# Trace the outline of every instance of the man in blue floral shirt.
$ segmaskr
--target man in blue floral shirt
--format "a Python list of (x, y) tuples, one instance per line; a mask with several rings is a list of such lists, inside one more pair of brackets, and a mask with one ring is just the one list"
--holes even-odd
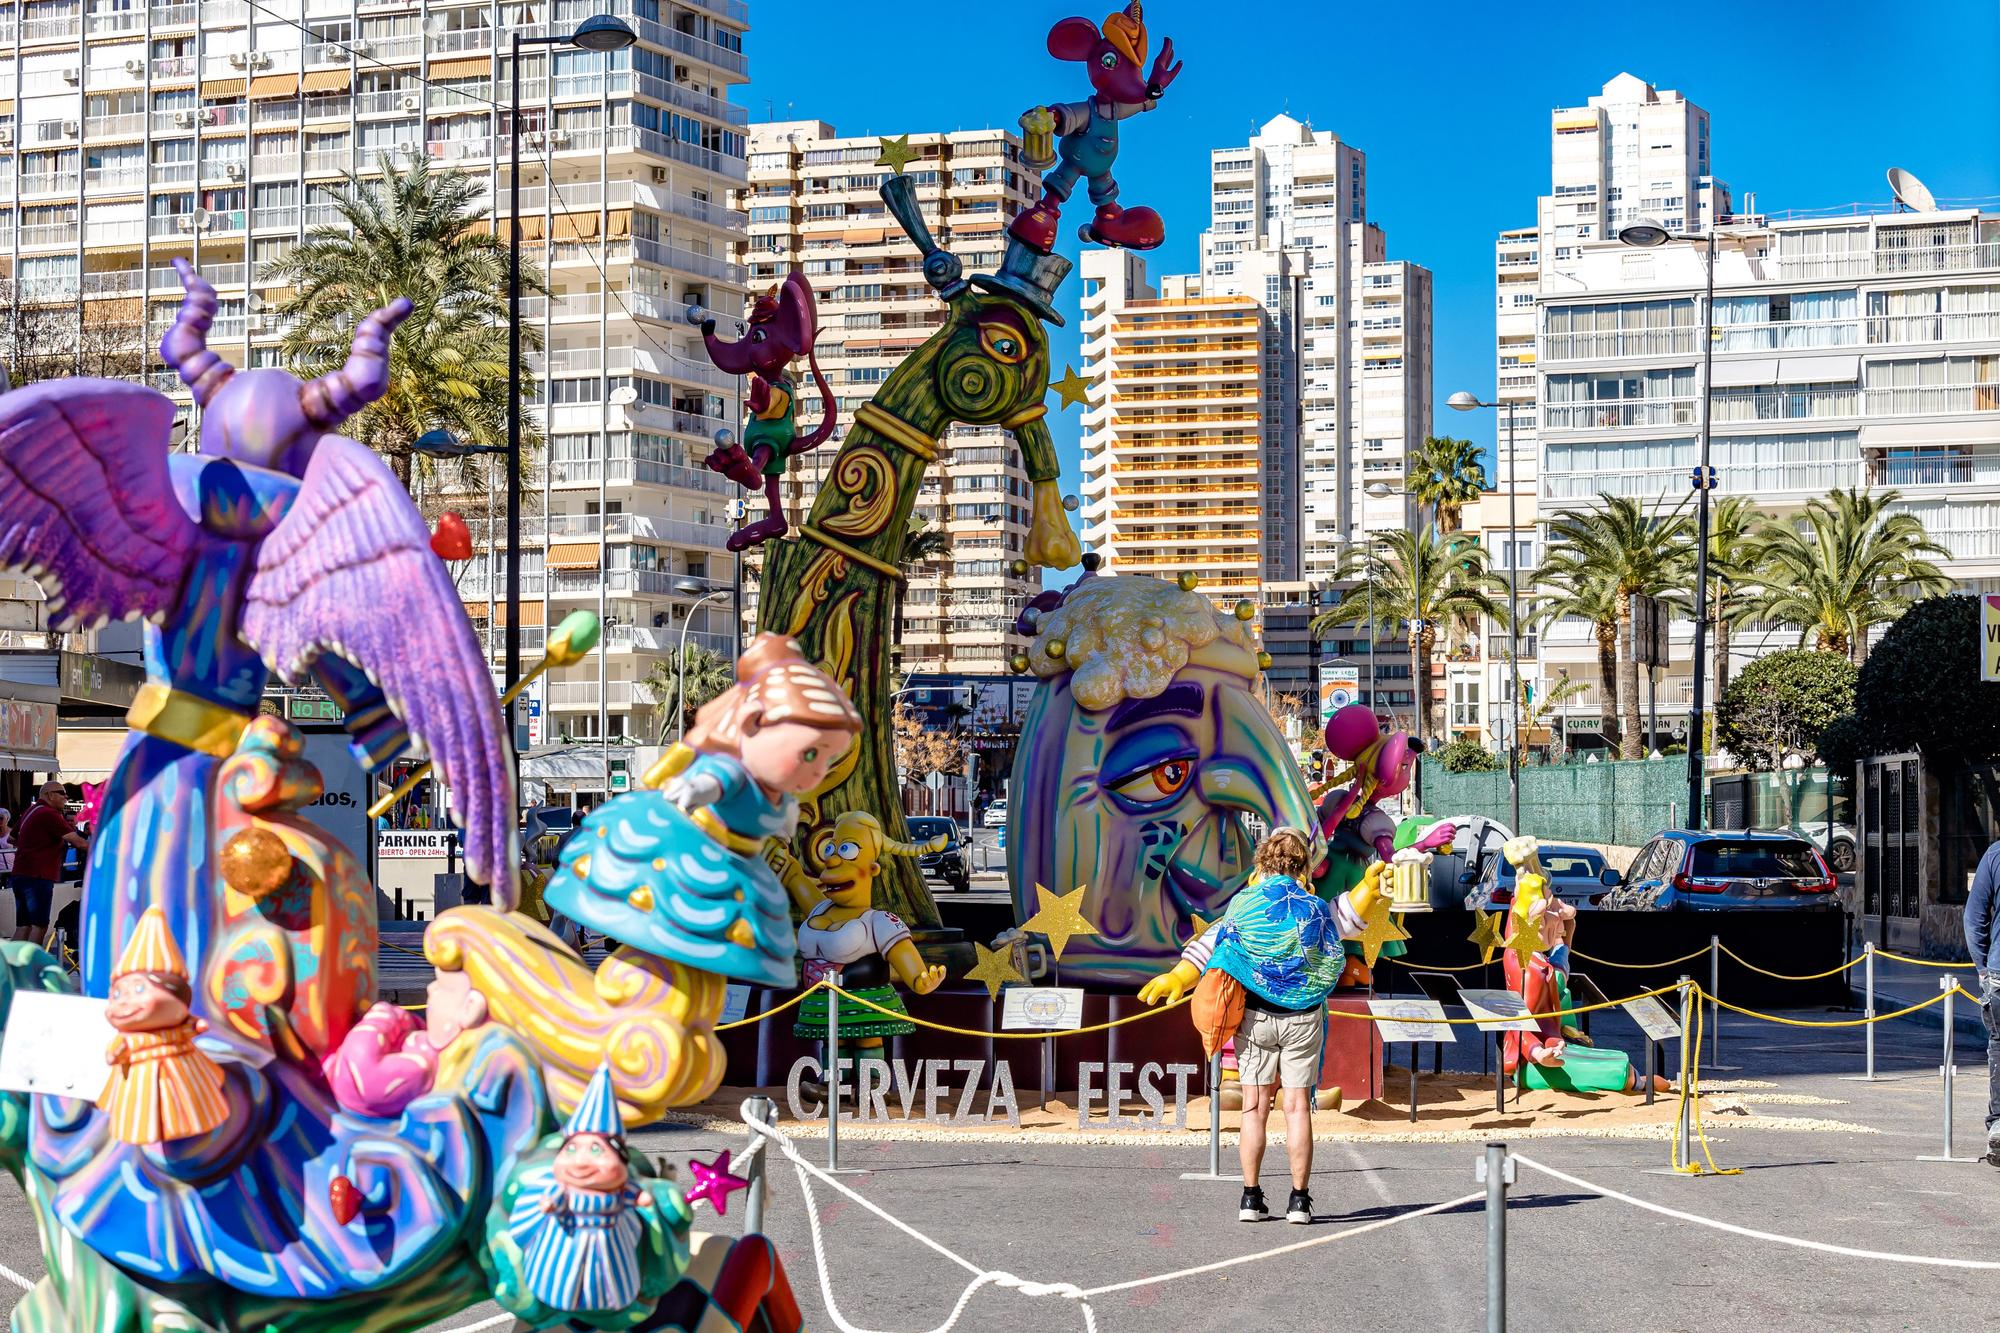
[(1176, 999), (1210, 967), (1226, 972), (1245, 988), (1244, 1016), (1234, 1040), (1244, 1103), (1239, 1153), (1244, 1185), (1238, 1219), (1257, 1222), (1270, 1216), (1258, 1181), (1274, 1094), (1282, 1084), (1292, 1185), (1286, 1219), (1293, 1224), (1310, 1223), (1314, 1212), (1309, 1187), (1313, 1154), (1311, 1114), (1325, 1042), (1325, 1002), (1346, 965), (1341, 940), (1358, 936), (1382, 897), (1379, 863), (1358, 886), (1329, 904), (1305, 885), (1311, 852), (1305, 833), (1280, 827), (1257, 846), (1251, 879), (1231, 900), (1224, 920), (1186, 946), (1175, 969), (1147, 983), (1139, 995), (1145, 1003)]

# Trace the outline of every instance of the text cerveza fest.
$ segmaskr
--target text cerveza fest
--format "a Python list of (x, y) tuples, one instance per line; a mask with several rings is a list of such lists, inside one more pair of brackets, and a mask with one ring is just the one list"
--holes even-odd
[[(844, 1058), (839, 1061), (840, 1087), (854, 1092), (856, 1109), (850, 1118), (863, 1124), (913, 1120), (955, 1126), (1002, 1123), (1018, 1127), (1020, 1119), (1011, 1066), (1004, 1061), (993, 1062), (990, 1082), (985, 1082), (987, 1063), (981, 1060), (860, 1061)], [(1080, 1062), (1076, 1067), (1077, 1127), (1134, 1131), (1185, 1127), (1188, 1085), (1200, 1072), (1198, 1065), (1118, 1062)], [(821, 1098), (806, 1096), (802, 1081), (823, 1082), (826, 1070), (820, 1060), (808, 1055), (791, 1066), (786, 1085), (787, 1108), (793, 1120), (821, 1119), (826, 1112)], [(1135, 1096), (1148, 1109), (1127, 1114), (1123, 1104)], [(899, 1113), (889, 1111), (892, 1096)]]

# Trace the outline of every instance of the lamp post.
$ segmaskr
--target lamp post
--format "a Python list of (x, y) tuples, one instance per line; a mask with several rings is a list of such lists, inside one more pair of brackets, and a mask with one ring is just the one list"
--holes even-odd
[[(632, 28), (610, 15), (595, 15), (567, 34), (553, 33), (524, 37), (518, 28), (511, 35), (511, 61), (508, 294), (508, 338), (507, 545), (506, 572), (510, 618), (505, 637), (505, 675), (510, 683), (520, 676), (519, 586), (520, 580), (521, 367), (522, 363), (521, 317), (520, 152), (521, 57), (524, 46), (570, 46), (606, 54), (632, 46), (638, 39)], [(506, 709), (506, 726), (510, 744), (515, 734), (515, 706), (510, 700)]]
[(1446, 400), (1453, 410), (1468, 411), (1485, 408), (1505, 411), (1507, 467), (1506, 480), (1509, 541), (1508, 582), (1509, 649), (1511, 669), (1510, 712), (1507, 761), (1512, 829), (1518, 834), (1521, 830), (1519, 782), (1519, 754), (1522, 743), (1520, 709), (1522, 689), (1519, 655), (1518, 620), (1518, 536), (1515, 483), (1514, 405), (1482, 401), (1468, 391), (1457, 391)]
[[(1376, 643), (1378, 631), (1374, 610), (1372, 562), (1375, 550), (1376, 536), (1364, 521), (1360, 529), (1363, 539), (1368, 545), (1371, 561), (1366, 588), (1369, 635), (1369, 698), (1371, 711), (1377, 711), (1377, 691), (1379, 687), (1376, 662)], [(1393, 493), (1385, 482), (1377, 481), (1368, 484), (1365, 488), (1366, 495), (1375, 499), (1385, 499)], [(1354, 539), (1350, 533), (1350, 543)]]
[(1699, 497), (1695, 584), (1692, 700), (1689, 719), (1687, 828), (1697, 830), (1703, 826), (1703, 783), (1706, 677), (1707, 560), (1710, 529), (1710, 495), (1716, 480), (1710, 460), (1713, 349), (1716, 331), (1713, 311), (1717, 234), (1713, 225), (1704, 233), (1675, 233), (1659, 222), (1642, 219), (1619, 230), (1618, 240), (1625, 245), (1652, 249), (1673, 241), (1703, 244), (1705, 251), (1705, 285), (1702, 312), (1702, 385), (1697, 464), (1692, 474), (1692, 484)]
[[(690, 580), (685, 580), (674, 585), (674, 591), (683, 595), (696, 596), (696, 600), (688, 607), (679, 638), (677, 661), (675, 709), (676, 740), (685, 736), (685, 686), (687, 637), (694, 613), (707, 601), (730, 596), (729, 589), (707, 589), (704, 584)], [(661, 734), (664, 739), (665, 728), (663, 724)]]

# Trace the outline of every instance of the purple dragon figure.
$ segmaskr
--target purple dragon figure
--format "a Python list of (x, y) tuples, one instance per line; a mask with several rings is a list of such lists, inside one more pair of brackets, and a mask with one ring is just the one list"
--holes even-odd
[(365, 446), (332, 431), (388, 389), (388, 340), (412, 307), (399, 299), (360, 322), (344, 367), (307, 383), (279, 369), (236, 370), (205, 344), (218, 305), (212, 287), (177, 259), (186, 297), (160, 349), (202, 408), (198, 455), (169, 455), (172, 403), (147, 385), (69, 378), (0, 395), (0, 565), (20, 568), (43, 584), (57, 627), (102, 625), (112, 618), (144, 618), (147, 680), (127, 718), (132, 730), (104, 796), (85, 888), (82, 966), (86, 994), (106, 995), (112, 966), (147, 906), (158, 904), (197, 974), (213, 936), (219, 893), (214, 832), (217, 772), (255, 716), (269, 672), (295, 684), (314, 680), (341, 706), (357, 752), (371, 770), (420, 745), (457, 797), (469, 873), (494, 885), (497, 903), (515, 901), (515, 809), (510, 752), (488, 669), (420, 515), (388, 467)]

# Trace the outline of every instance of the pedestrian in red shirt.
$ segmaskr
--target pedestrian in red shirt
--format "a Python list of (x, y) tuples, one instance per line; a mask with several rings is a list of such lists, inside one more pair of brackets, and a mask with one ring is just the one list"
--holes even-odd
[(46, 942), (55, 883), (62, 875), (65, 845), (87, 850), (88, 842), (69, 817), (63, 784), (52, 780), (42, 787), (38, 802), (24, 815), (16, 839), (15, 865), (12, 886), (18, 904), (13, 939), (41, 946)]

